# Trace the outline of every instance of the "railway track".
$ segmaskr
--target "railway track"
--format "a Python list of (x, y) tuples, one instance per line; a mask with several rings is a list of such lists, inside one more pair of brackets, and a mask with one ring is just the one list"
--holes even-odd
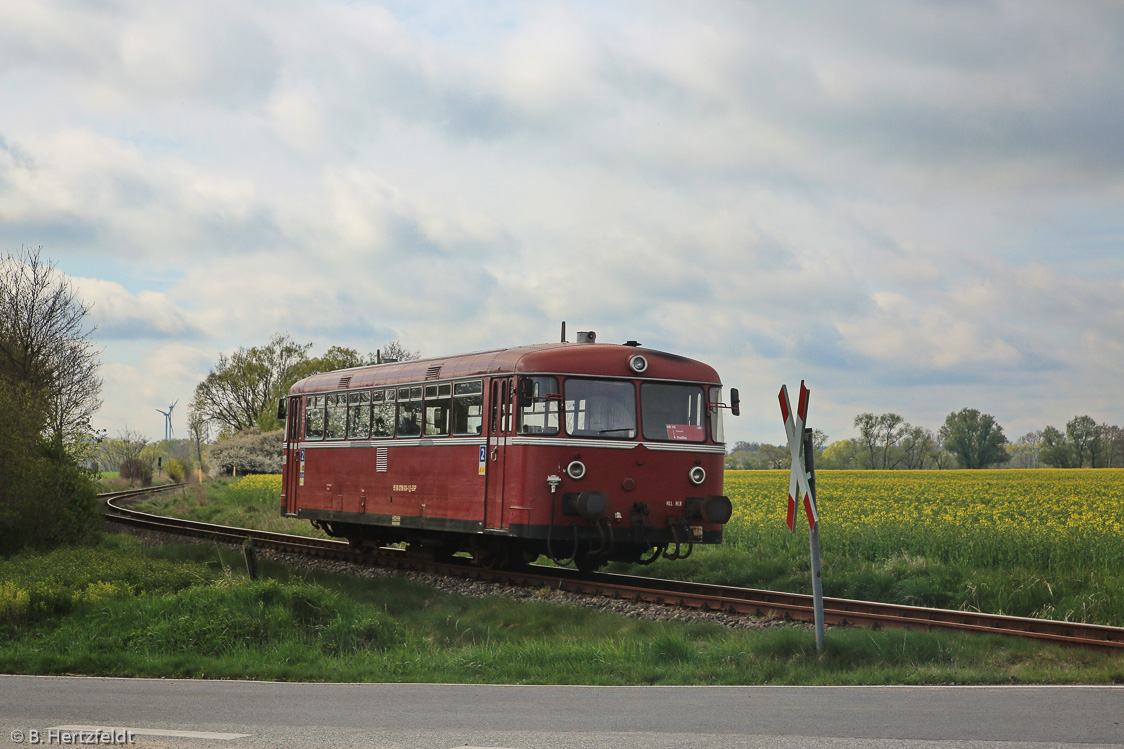
[[(808, 595), (603, 573), (582, 573), (570, 569), (532, 565), (520, 570), (487, 570), (458, 559), (440, 562), (410, 555), (401, 550), (385, 548), (358, 550), (345, 542), (209, 524), (144, 513), (124, 506), (121, 501), (154, 490), (140, 490), (104, 495), (107, 520), (136, 528), (243, 544), (250, 539), (255, 547), (379, 566), (430, 572), (483, 581), (497, 582), (699, 610), (812, 622), (814, 604)], [(1010, 635), (1063, 645), (1119, 652), (1124, 646), (1124, 628), (1073, 622), (1007, 616), (968, 611), (929, 608), (824, 597), (825, 621), (830, 624), (868, 627), (916, 628)]]

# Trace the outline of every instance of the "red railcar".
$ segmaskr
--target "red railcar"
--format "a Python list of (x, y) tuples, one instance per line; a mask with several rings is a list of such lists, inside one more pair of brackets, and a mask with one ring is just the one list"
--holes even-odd
[[(658, 556), (685, 557), (695, 543), (719, 543), (732, 506), (723, 493), (724, 448), (722, 383), (713, 368), (688, 358), (630, 345), (589, 343), (544, 344), (415, 361), (388, 363), (315, 375), (293, 385), (288, 396), (282, 507), (285, 515), (308, 519), (332, 535), (347, 538), (357, 545), (403, 542), (440, 556), (466, 550), (487, 566), (518, 564), (545, 555), (560, 562), (573, 559), (579, 568), (594, 569), (611, 560), (650, 561)], [(737, 414), (736, 389), (730, 403)]]

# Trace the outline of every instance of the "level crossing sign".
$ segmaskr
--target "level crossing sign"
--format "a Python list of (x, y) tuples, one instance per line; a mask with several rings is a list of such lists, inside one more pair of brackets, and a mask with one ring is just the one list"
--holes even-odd
[(788, 493), (787, 522), (790, 532), (794, 531), (797, 497), (802, 497), (810, 528), (809, 532), (817, 653), (823, 653), (825, 648), (825, 630), (820, 555), (818, 517), (814, 488), (814, 455), (811, 451), (811, 430), (806, 427), (810, 392), (802, 379), (796, 412), (792, 410), (786, 386), (782, 385), (779, 395), (780, 406), (785, 426), (792, 463)]
[(797, 498), (802, 497), (810, 528), (814, 529), (819, 519), (814, 498), (809, 484), (805, 458), (803, 452), (805, 429), (810, 391), (801, 380), (799, 398), (796, 412), (792, 411), (786, 385), (782, 385), (779, 395), (780, 406), (785, 425), (789, 450), (792, 462), (788, 492), (788, 504), (786, 521), (790, 532), (794, 530)]

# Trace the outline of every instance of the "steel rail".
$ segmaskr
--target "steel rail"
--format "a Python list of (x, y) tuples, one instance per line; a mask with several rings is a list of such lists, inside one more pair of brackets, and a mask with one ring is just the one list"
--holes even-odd
[[(218, 525), (145, 513), (122, 506), (114, 500), (127, 499), (153, 489), (105, 495), (108, 520), (144, 529), (242, 543), (251, 538), (254, 545), (283, 552), (326, 557), (363, 564), (430, 572), (477, 580), (498, 582), (691, 609), (801, 621), (813, 621), (813, 599), (809, 595), (606, 573), (581, 573), (572, 569), (533, 565), (517, 570), (488, 570), (459, 559), (438, 562), (406, 553), (398, 548), (356, 549), (346, 542)], [(1033, 639), (1062, 645), (1114, 651), (1124, 648), (1124, 628), (1074, 622), (990, 614), (974, 611), (943, 609), (824, 597), (824, 619), (831, 624), (868, 627), (921, 628), (999, 634)]]

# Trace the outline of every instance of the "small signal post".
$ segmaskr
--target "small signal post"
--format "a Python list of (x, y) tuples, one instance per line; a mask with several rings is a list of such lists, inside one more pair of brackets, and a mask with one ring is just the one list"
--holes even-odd
[(792, 410), (786, 385), (782, 385), (779, 395), (780, 407), (784, 421), (790, 455), (792, 460), (789, 485), (786, 521), (790, 532), (794, 531), (798, 500), (802, 499), (810, 530), (811, 565), (817, 652), (823, 654), (825, 647), (825, 630), (817, 512), (815, 490), (814, 453), (811, 429), (806, 427), (810, 392), (802, 379), (796, 412)]

